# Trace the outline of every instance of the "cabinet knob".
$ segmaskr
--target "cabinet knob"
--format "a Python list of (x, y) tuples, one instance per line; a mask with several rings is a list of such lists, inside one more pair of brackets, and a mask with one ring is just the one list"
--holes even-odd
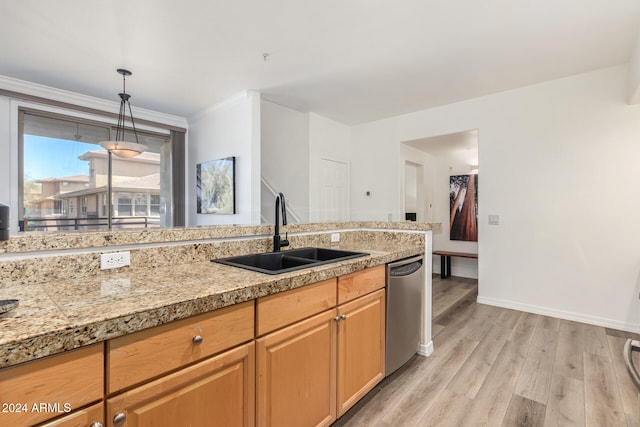
[(126, 414), (121, 412), (119, 413), (117, 413), (114, 417), (113, 422), (115, 426), (121, 426), (126, 420)]
[(89, 427), (103, 427), (103, 424), (100, 422), (95, 422), (91, 423)]
[(336, 316), (335, 318), (334, 316), (334, 320), (337, 322), (341, 321), (340, 320), (340, 316)]
[(192, 340), (195, 345), (198, 345), (202, 343), (203, 341), (203, 337), (199, 335), (195, 335)]
[(346, 320), (347, 317), (346, 314), (342, 314), (340, 317), (341, 320)]

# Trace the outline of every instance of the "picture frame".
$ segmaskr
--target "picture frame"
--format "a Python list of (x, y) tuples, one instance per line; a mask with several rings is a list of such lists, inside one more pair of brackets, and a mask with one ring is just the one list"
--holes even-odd
[(460, 175), (450, 176), (449, 188), (450, 208), (450, 240), (456, 240), (478, 242), (478, 174), (468, 174), (466, 175)]
[(236, 165), (236, 157), (228, 157), (197, 164), (196, 178), (197, 208), (197, 214), (203, 214), (231, 215), (236, 213), (235, 169)]

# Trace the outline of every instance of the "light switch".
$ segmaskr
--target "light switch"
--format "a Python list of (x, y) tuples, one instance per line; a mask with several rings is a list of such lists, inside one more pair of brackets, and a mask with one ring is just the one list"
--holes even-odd
[(488, 217), (488, 224), (491, 225), (499, 225), (499, 215), (494, 214), (490, 214)]

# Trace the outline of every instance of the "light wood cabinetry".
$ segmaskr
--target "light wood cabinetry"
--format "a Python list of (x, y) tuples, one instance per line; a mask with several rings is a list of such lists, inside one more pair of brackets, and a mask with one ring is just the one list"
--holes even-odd
[(336, 403), (335, 399), (336, 383), (336, 329), (335, 324), (336, 310), (332, 309), (261, 338), (257, 339), (257, 426), (297, 427), (301, 426), (330, 425), (336, 418)]
[[(269, 303), (290, 313), (280, 317), (295, 323), (257, 339), (257, 426), (326, 426), (333, 422), (384, 378), (385, 328), (385, 267), (367, 270), (338, 278), (337, 285), (333, 282), (333, 293), (338, 296), (334, 301), (349, 301), (308, 318), (295, 317), (294, 313), (303, 313), (308, 317), (309, 311), (302, 308), (312, 306), (318, 311), (326, 306), (308, 303), (305, 299), (298, 299), (294, 290), (269, 297)], [(257, 309), (260, 314), (261, 300), (257, 300)]]
[[(213, 421), (216, 425), (233, 426), (253, 426), (255, 418), (255, 384), (254, 301), (249, 301), (209, 313), (111, 340), (108, 345), (107, 374), (110, 395), (107, 400), (107, 425), (131, 427), (165, 425), (210, 426)], [(116, 395), (112, 395), (126, 387), (149, 379), (153, 380)]]
[(255, 410), (255, 344), (251, 342), (126, 392), (122, 393), (107, 400), (107, 425), (132, 427), (147, 426), (180, 426), (207, 427), (212, 425), (253, 427)]
[(3, 406), (0, 413), (0, 425), (14, 426), (27, 426), (42, 422), (75, 410), (102, 399), (104, 379), (104, 344), (96, 344), (76, 350), (0, 370), (0, 402)]
[(374, 291), (385, 287), (386, 281), (386, 268), (383, 264), (375, 267), (338, 277), (338, 304), (342, 304)]
[(297, 321), (336, 306), (336, 280), (335, 278), (281, 293), (259, 298), (256, 304), (256, 334), (260, 336)]
[(341, 319), (338, 323), (338, 370), (337, 392), (338, 408), (338, 417), (343, 414), (384, 378), (385, 372), (385, 291), (383, 289), (359, 298), (338, 307), (338, 315)]
[(105, 425), (104, 420), (104, 406), (102, 402), (83, 409), (79, 410), (54, 421), (43, 424), (39, 427), (102, 427)]
[(189, 318), (110, 340), (107, 345), (107, 392), (112, 393), (178, 368), (253, 339), (254, 335), (254, 302), (250, 301)]
[(0, 414), (0, 425), (64, 427), (97, 426), (133, 427), (162, 425), (209, 426), (326, 426), (332, 423), (384, 378), (385, 312), (385, 267), (380, 266), (217, 310), (36, 361), (0, 370), (0, 403), (8, 405)]

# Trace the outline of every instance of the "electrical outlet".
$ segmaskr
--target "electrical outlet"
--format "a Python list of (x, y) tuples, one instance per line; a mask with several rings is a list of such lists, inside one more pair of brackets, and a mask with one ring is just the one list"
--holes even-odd
[(334, 243), (340, 242), (340, 233), (332, 233), (331, 236), (331, 242)]
[(120, 252), (101, 254), (100, 259), (100, 268), (101, 270), (118, 268), (128, 266), (130, 265), (130, 254), (129, 250), (124, 252)]
[(494, 214), (490, 214), (488, 217), (488, 224), (491, 225), (499, 225), (499, 215)]

